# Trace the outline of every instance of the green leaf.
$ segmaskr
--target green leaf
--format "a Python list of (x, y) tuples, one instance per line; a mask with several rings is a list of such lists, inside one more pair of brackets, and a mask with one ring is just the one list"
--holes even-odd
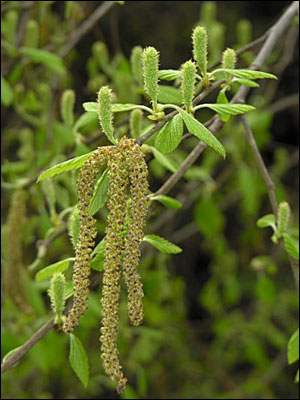
[(243, 104), (203, 104), (199, 106), (196, 108), (209, 108), (220, 114), (235, 115), (243, 114), (248, 112), (251, 111), (255, 110), (255, 107), (249, 105)]
[(72, 368), (75, 373), (79, 379), (83, 384), (85, 388), (88, 386), (89, 376), (89, 371), (88, 358), (84, 348), (81, 342), (74, 334), (70, 334), (70, 348), (69, 361)]
[(183, 130), (183, 125), (181, 116), (178, 114), (171, 120), (166, 123), (156, 136), (155, 141), (155, 146), (160, 152), (164, 153), (168, 153), (174, 151), (180, 143), (182, 138)]
[(182, 252), (182, 249), (176, 245), (157, 235), (145, 235), (143, 239), (143, 241), (145, 241), (149, 243), (155, 247), (161, 252), (165, 254), (176, 254)]
[(288, 363), (291, 364), (295, 362), (299, 359), (299, 328), (298, 328), (291, 337), (288, 343)]
[(5, 105), (3, 106), (8, 106), (12, 103), (14, 95), (14, 93), (10, 85), (5, 78), (1, 75), (1, 104)]
[(109, 180), (108, 173), (109, 169), (107, 168), (102, 174), (98, 180), (95, 186), (92, 198), (89, 207), (89, 214), (94, 215), (98, 210), (104, 206), (107, 201), (108, 197), (107, 191), (108, 193)]
[(70, 262), (75, 260), (75, 258), (71, 257), (50, 265), (46, 267), (41, 270), (36, 274), (35, 279), (36, 281), (40, 281), (46, 279), (47, 279), (57, 272), (62, 272), (68, 269)]
[(97, 121), (98, 121), (98, 116), (91, 112), (87, 112), (83, 114), (77, 119), (77, 120), (73, 128), (73, 132), (77, 132), (81, 129)]
[(299, 370), (298, 368), (295, 378), (295, 383), (299, 383)]
[(37, 182), (37, 183), (41, 181), (46, 178), (49, 178), (68, 171), (75, 170), (81, 168), (85, 161), (88, 159), (89, 155), (93, 154), (93, 151), (83, 155), (63, 162), (52, 167), (45, 171), (38, 177)]
[[(217, 103), (220, 104), (228, 104), (229, 102), (226, 96), (225, 90), (226, 88), (222, 90), (221, 90), (218, 95), (217, 99)], [(229, 120), (230, 116), (230, 115), (219, 113), (219, 115), (222, 121), (227, 122)]]
[(285, 249), (288, 254), (294, 258), (299, 261), (299, 242), (286, 233), (285, 233), (281, 236), (283, 236)]
[(224, 218), (222, 213), (212, 197), (202, 197), (197, 203), (195, 207), (194, 212), (195, 220), (200, 231), (204, 235), (210, 238), (216, 237), (220, 232), (223, 228), (224, 224)]
[(264, 216), (257, 221), (257, 226), (261, 228), (272, 227), (275, 233), (276, 229), (276, 223), (275, 216), (272, 214), (268, 214)]
[(251, 80), (247, 79), (236, 78), (235, 77), (234, 82), (237, 82), (248, 87), (259, 87), (259, 84)]
[(172, 69), (169, 69), (165, 70), (160, 70), (158, 73), (158, 78), (164, 80), (169, 81), (174, 80), (181, 76), (181, 71)]
[(226, 153), (224, 147), (208, 129), (191, 115), (185, 111), (178, 107), (177, 110), (181, 115), (190, 133), (194, 135), (211, 147), (216, 151), (224, 158), (226, 157)]
[(214, 74), (220, 72), (225, 72), (230, 74), (238, 78), (247, 79), (266, 79), (264, 78), (271, 79), (278, 79), (275, 75), (268, 73), (260, 71), (256, 71), (244, 69), (225, 69), (221, 68), (221, 69), (214, 70), (212, 74)]
[(183, 101), (181, 91), (171, 86), (163, 85), (159, 85), (158, 92), (158, 101), (163, 104), (170, 103), (177, 105), (181, 105)]
[(60, 75), (64, 75), (66, 73), (66, 69), (63, 62), (61, 58), (55, 54), (51, 53), (48, 51), (34, 48), (26, 47), (22, 47), (20, 50), (21, 53), (27, 56), (31, 59), (32, 62), (42, 64), (54, 72)]
[(150, 199), (152, 201), (158, 201), (170, 209), (179, 209), (182, 207), (182, 203), (179, 201), (168, 196), (162, 195), (151, 196)]
[(98, 106), (97, 102), (86, 102), (82, 104), (85, 111), (88, 112), (94, 112), (98, 113)]
[(177, 167), (177, 165), (169, 158), (163, 154), (153, 146), (148, 146), (151, 150), (153, 154), (155, 159), (164, 167), (168, 170), (174, 173), (176, 171)]
[(133, 104), (112, 104), (112, 112), (121, 112), (130, 111), (134, 109), (139, 108), (139, 105)]

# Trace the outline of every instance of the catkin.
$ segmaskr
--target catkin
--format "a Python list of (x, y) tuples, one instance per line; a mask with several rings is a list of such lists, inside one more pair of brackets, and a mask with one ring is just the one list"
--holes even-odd
[(117, 345), (120, 293), (120, 279), (124, 242), (124, 226), (126, 215), (126, 204), (128, 195), (127, 191), (128, 183), (128, 172), (126, 168), (126, 161), (120, 151), (110, 153), (108, 165), (110, 169), (109, 174), (110, 185), (109, 186), (109, 200), (107, 206), (109, 210), (108, 221), (106, 232), (106, 243), (105, 252), (104, 271), (102, 295), (102, 326), (100, 330), (101, 334), (100, 338), (101, 344), (101, 355), (105, 372), (117, 383), (117, 389), (119, 393), (123, 392), (127, 381), (123, 374), (119, 359)]
[(144, 314), (142, 301), (144, 294), (140, 275), (137, 269), (141, 255), (140, 250), (140, 244), (144, 236), (143, 231), (146, 221), (147, 213), (148, 209), (147, 200), (148, 183), (147, 178), (147, 165), (139, 145), (132, 139), (123, 138), (120, 143), (120, 149), (126, 157), (130, 180), (130, 189), (132, 198), (130, 208), (130, 214), (125, 241), (123, 264), (123, 275), (127, 286), (128, 294), (128, 312), (131, 323), (136, 326), (142, 323)]
[(10, 297), (13, 302), (23, 313), (31, 313), (31, 307), (28, 305), (24, 287), (23, 274), (25, 273), (22, 259), (23, 255), (22, 248), (21, 229), (25, 222), (25, 214), (26, 210), (25, 206), (26, 194), (25, 190), (18, 190), (13, 194), (8, 214), (7, 225), (7, 239), (8, 253), (7, 262), (4, 275), (4, 285), (5, 293)]
[(106, 162), (108, 152), (111, 150), (111, 147), (102, 147), (89, 156), (88, 160), (84, 164), (80, 172), (78, 183), (78, 206), (80, 218), (80, 228), (79, 235), (76, 246), (75, 259), (73, 274), (74, 292), (73, 301), (73, 305), (64, 323), (63, 327), (64, 333), (71, 333), (79, 321), (79, 319), (84, 313), (87, 308), (87, 304), (89, 288), (90, 265), (92, 248), (94, 247), (94, 240), (96, 235), (95, 220), (88, 212), (89, 203), (92, 196), (96, 177), (100, 169)]

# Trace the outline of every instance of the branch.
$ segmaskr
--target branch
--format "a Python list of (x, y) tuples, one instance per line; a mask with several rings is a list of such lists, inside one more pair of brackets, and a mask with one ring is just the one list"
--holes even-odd
[(8, 369), (16, 365), (27, 353), (35, 344), (45, 336), (47, 332), (51, 330), (54, 326), (54, 317), (53, 317), (46, 323), (27, 341), (4, 362), (2, 363), (1, 368), (1, 374), (5, 372)]
[[(245, 134), (251, 148), (253, 152), (255, 159), (261, 175), (265, 183), (273, 213), (277, 219), (278, 209), (278, 204), (276, 199), (275, 190), (275, 186), (269, 173), (266, 167), (257, 145), (252, 131), (250, 126), (245, 116), (241, 116), (240, 118), (244, 127)], [(299, 266), (296, 260), (289, 256), (289, 260), (290, 264), (293, 274), (296, 286), (299, 292)]]

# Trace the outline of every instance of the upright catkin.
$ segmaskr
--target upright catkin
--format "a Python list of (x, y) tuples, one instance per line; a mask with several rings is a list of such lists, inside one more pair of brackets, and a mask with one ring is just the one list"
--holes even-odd
[(128, 172), (126, 166), (126, 161), (121, 152), (117, 150), (110, 153), (108, 162), (109, 172), (109, 190), (108, 194), (109, 198), (107, 205), (109, 211), (108, 222), (106, 229), (106, 241), (104, 267), (103, 285), (101, 302), (102, 304), (102, 326), (100, 330), (101, 334), (100, 338), (101, 344), (101, 355), (105, 372), (117, 383), (117, 389), (119, 393), (124, 391), (127, 380), (123, 374), (119, 359), (117, 344), (119, 314), (120, 292), (120, 281), (121, 269), (124, 245), (124, 233), (126, 213), (126, 206), (128, 195)]
[(26, 204), (26, 192), (23, 190), (17, 190), (13, 195), (11, 200), (6, 227), (7, 229), (7, 243), (8, 251), (7, 262), (5, 266), (4, 279), (4, 289), (6, 294), (21, 311), (25, 313), (30, 313), (32, 308), (28, 305), (24, 285), (24, 276), (25, 272), (22, 258), (23, 254), (22, 249), (22, 244), (21, 229), (25, 222)]
[(140, 244), (144, 236), (143, 229), (145, 225), (148, 209), (148, 204), (147, 193), (148, 195), (147, 166), (144, 157), (139, 145), (132, 139), (128, 139), (125, 137), (120, 142), (119, 146), (126, 158), (128, 171), (129, 171), (131, 199), (130, 214), (125, 243), (123, 262), (123, 275), (127, 286), (128, 294), (128, 313), (131, 323), (136, 326), (141, 324), (143, 320), (143, 287), (140, 275), (137, 269), (141, 255), (140, 250)]
[(99, 172), (100, 168), (106, 164), (108, 152), (112, 150), (110, 146), (100, 148), (90, 155), (80, 171), (78, 182), (78, 207), (80, 219), (80, 227), (79, 236), (76, 245), (75, 260), (73, 274), (74, 292), (72, 309), (70, 311), (64, 323), (63, 327), (64, 333), (71, 333), (79, 321), (79, 319), (84, 313), (87, 308), (87, 304), (89, 288), (90, 265), (92, 248), (94, 247), (94, 240), (96, 235), (95, 220), (88, 212), (89, 203), (92, 196), (96, 177)]

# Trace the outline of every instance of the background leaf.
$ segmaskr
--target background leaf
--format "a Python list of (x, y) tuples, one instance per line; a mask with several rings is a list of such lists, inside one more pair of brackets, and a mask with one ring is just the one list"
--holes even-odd
[(74, 334), (70, 334), (70, 348), (69, 361), (72, 368), (75, 373), (79, 379), (83, 384), (85, 388), (88, 386), (89, 376), (89, 371), (88, 358), (86, 354), (85, 350), (81, 342)]

